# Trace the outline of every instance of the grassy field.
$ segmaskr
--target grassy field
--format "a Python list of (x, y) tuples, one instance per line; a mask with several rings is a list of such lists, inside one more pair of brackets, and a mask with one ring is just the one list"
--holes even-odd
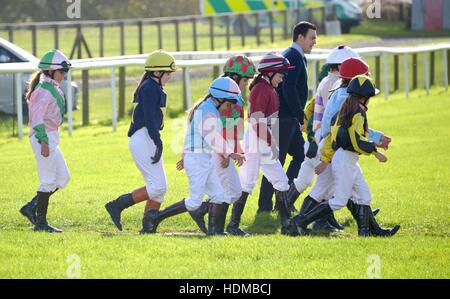
[[(402, 227), (398, 234), (391, 239), (369, 238), (358, 238), (355, 224), (347, 210), (336, 212), (337, 217), (345, 226), (345, 232), (324, 236), (290, 238), (280, 235), (276, 213), (256, 216), (258, 187), (250, 198), (242, 220), (243, 228), (253, 234), (249, 238), (227, 237), (203, 237), (187, 214), (171, 218), (161, 224), (157, 235), (142, 236), (138, 234), (141, 224), (143, 205), (132, 207), (123, 213), (124, 232), (117, 232), (103, 207), (105, 202), (142, 185), (143, 181), (129, 154), (126, 135), (129, 119), (121, 121), (117, 132), (112, 134), (110, 125), (100, 123), (87, 127), (78, 128), (72, 137), (68, 137), (65, 129), (61, 134), (61, 146), (72, 176), (69, 186), (52, 197), (49, 212), (50, 222), (64, 230), (62, 235), (54, 235), (32, 232), (29, 223), (18, 212), (19, 208), (34, 195), (37, 184), (36, 166), (28, 140), (19, 141), (12, 137), (0, 138), (0, 210), (2, 214), (0, 221), (0, 278), (67, 278), (73, 269), (74, 261), (79, 260), (81, 278), (103, 278), (110, 277), (135, 278), (367, 278), (373, 267), (373, 258), (380, 260), (379, 278), (450, 278), (450, 219), (449, 156), (450, 98), (443, 88), (436, 86), (428, 97), (424, 91), (414, 91), (408, 100), (399, 92), (386, 101), (381, 97), (372, 100), (368, 114), (371, 127), (382, 130), (394, 140), (387, 154), (390, 162), (381, 165), (372, 157), (361, 157), (361, 166), (373, 194), (373, 207), (380, 207), (379, 222), (387, 227), (400, 223)], [(163, 134), (165, 145), (164, 160), (169, 183), (169, 189), (164, 207), (188, 195), (186, 174), (174, 170), (184, 133), (185, 118), (168, 119)]]
[(386, 37), (384, 38), (393, 37), (391, 38), (400, 37), (409, 37), (413, 38), (428, 37), (450, 37), (450, 30), (446, 30), (439, 32), (420, 32), (409, 30), (407, 26), (406, 22), (393, 21), (389, 21), (382, 19), (376, 19), (366, 20), (362, 22), (360, 26), (353, 27), (350, 32), (352, 34), (363, 34), (370, 37)]

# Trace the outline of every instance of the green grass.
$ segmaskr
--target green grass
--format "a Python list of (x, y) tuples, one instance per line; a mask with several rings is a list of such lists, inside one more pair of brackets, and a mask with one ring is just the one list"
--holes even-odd
[[(357, 237), (356, 226), (347, 209), (336, 213), (337, 219), (346, 225), (344, 233), (322, 236), (290, 238), (280, 235), (276, 214), (255, 216), (259, 186), (250, 198), (242, 219), (242, 227), (252, 233), (250, 238), (227, 237), (203, 237), (187, 213), (168, 219), (160, 225), (159, 234), (142, 236), (138, 234), (141, 224), (143, 205), (128, 208), (123, 214), (124, 232), (116, 231), (103, 207), (105, 202), (142, 185), (143, 181), (129, 154), (126, 134), (130, 119), (121, 121), (117, 132), (112, 134), (110, 126), (100, 124), (78, 128), (70, 138), (65, 129), (61, 134), (61, 147), (69, 167), (72, 178), (67, 188), (52, 196), (49, 212), (49, 221), (65, 230), (62, 236), (32, 232), (29, 224), (18, 212), (19, 208), (32, 197), (38, 183), (34, 158), (28, 141), (10, 137), (0, 138), (0, 209), (2, 213), (0, 220), (0, 277), (5, 278), (66, 278), (70, 264), (69, 255), (80, 256), (81, 278), (127, 277), (168, 278), (366, 278), (371, 265), (367, 258), (377, 254), (381, 261), (381, 278), (450, 278), (450, 238), (449, 202), (450, 160), (447, 151), (450, 145), (448, 134), (450, 114), (450, 98), (443, 88), (435, 87), (427, 97), (424, 91), (414, 91), (408, 100), (399, 92), (386, 101), (381, 97), (372, 100), (368, 114), (370, 126), (385, 132), (394, 139), (388, 152), (388, 164), (380, 164), (372, 157), (361, 157), (360, 163), (373, 194), (373, 207), (380, 207), (379, 222), (386, 227), (399, 223), (403, 226), (395, 237), (387, 239)], [(175, 171), (185, 127), (185, 118), (168, 119), (163, 134), (165, 145), (164, 160), (169, 183), (165, 206), (177, 201), (188, 195), (188, 183), (185, 173)]]

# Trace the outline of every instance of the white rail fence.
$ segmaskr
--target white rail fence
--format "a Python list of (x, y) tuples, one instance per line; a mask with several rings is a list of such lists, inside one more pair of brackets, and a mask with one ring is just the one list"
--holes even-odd
[[(363, 57), (378, 57), (384, 59), (384, 89), (385, 99), (389, 98), (389, 55), (403, 56), (403, 66), (405, 90), (407, 98), (410, 90), (409, 77), (409, 55), (422, 53), (441, 52), (443, 68), (443, 84), (448, 92), (449, 79), (448, 68), (448, 52), (450, 44), (403, 48), (373, 47), (356, 49), (357, 53)], [(183, 70), (184, 94), (188, 108), (192, 105), (190, 86), (190, 69), (202, 67), (221, 67), (226, 61), (227, 57), (240, 53), (250, 56), (255, 63), (259, 63), (263, 55), (272, 50), (256, 50), (252, 51), (248, 51), (204, 52), (179, 52), (173, 53), (177, 60), (177, 65)], [(103, 58), (72, 60), (72, 64), (76, 70), (86, 70), (110, 68), (110, 79), (112, 112), (112, 120), (113, 132), (117, 129), (116, 69), (120, 67), (133, 66), (144, 66), (147, 55), (134, 55)], [(37, 70), (37, 66), (30, 63), (18, 63), (0, 64), (0, 74), (15, 74), (15, 91), (17, 107), (18, 138), (23, 139), (22, 82), (23, 73), (30, 73)], [(330, 50), (316, 50), (311, 54), (307, 54), (308, 63), (312, 66), (312, 82), (309, 83), (314, 93), (317, 86), (317, 63), (325, 61)], [(430, 88), (430, 68), (429, 55), (424, 55), (425, 87), (428, 95)], [(72, 109), (67, 109), (68, 131), (70, 136), (73, 132), (73, 126)], [(68, 87), (66, 94), (68, 107), (72, 107), (73, 100), (72, 89)], [(73, 68), (67, 75), (68, 82), (72, 81)], [(278, 53), (284, 49), (276, 49)]]

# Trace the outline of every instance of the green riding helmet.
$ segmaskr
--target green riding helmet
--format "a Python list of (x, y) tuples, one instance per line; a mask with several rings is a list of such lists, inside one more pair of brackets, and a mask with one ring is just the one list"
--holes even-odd
[(236, 74), (240, 76), (241, 77), (253, 78), (256, 72), (256, 68), (251, 59), (243, 55), (236, 55), (234, 56), (229, 58), (223, 68), (223, 73), (226, 74)]

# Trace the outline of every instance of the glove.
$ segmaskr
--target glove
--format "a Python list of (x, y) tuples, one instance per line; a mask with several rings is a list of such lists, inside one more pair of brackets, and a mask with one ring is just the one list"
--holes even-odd
[(159, 162), (161, 158), (163, 149), (162, 143), (161, 145), (157, 146), (154, 156), (151, 158), (153, 162), (151, 163), (154, 164), (155, 164)]
[(307, 157), (311, 159), (317, 156), (318, 146), (316, 142), (312, 141), (309, 146), (307, 151), (306, 156)]

